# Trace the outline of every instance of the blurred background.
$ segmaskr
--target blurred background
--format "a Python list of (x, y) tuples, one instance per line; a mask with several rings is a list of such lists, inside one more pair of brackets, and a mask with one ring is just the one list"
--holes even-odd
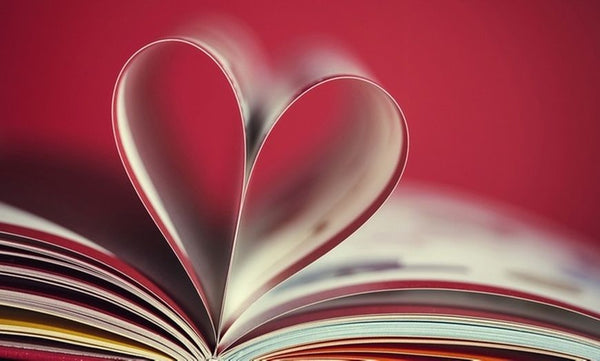
[[(52, 196), (61, 181), (44, 190), (45, 178), (59, 171), (58, 159), (104, 170), (97, 179), (74, 175), (70, 178), (99, 185), (83, 192), (95, 193), (100, 203), (111, 205), (111, 197), (98, 198), (105, 176), (110, 173), (117, 184), (128, 184), (114, 144), (111, 123), (111, 99), (115, 80), (126, 59), (140, 47), (206, 15), (219, 14), (239, 20), (255, 32), (271, 61), (286, 55), (295, 43), (316, 38), (337, 42), (356, 55), (398, 101), (407, 117), (411, 140), (409, 160), (402, 182), (421, 182), (513, 205), (587, 238), (591, 244), (600, 240), (600, 145), (598, 141), (600, 134), (600, 2), (590, 1), (177, 1), (6, 1), (0, 1), (0, 111), (0, 186), (20, 187), (26, 179), (40, 183), (27, 191), (40, 202)], [(4, 191), (0, 200), (8, 200), (13, 192)], [(15, 177), (15, 171), (31, 170)], [(93, 208), (88, 202), (82, 208)]]

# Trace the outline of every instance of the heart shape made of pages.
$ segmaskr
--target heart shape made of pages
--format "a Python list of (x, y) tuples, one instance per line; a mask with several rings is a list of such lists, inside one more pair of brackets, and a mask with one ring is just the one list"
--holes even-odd
[(365, 76), (365, 72), (347, 57), (332, 51), (315, 51), (296, 57), (293, 66), (275, 76), (265, 68), (245, 32), (232, 32), (230, 26), (228, 32), (207, 27), (194, 35), (163, 39), (145, 46), (130, 58), (119, 75), (113, 98), (113, 125), (118, 148), (127, 172), (140, 198), (188, 273), (212, 319), (216, 332), (224, 331), (236, 316), (261, 295), (335, 246), (366, 221), (391, 193), (405, 166), (408, 144), (405, 120), (396, 102), (386, 91)]

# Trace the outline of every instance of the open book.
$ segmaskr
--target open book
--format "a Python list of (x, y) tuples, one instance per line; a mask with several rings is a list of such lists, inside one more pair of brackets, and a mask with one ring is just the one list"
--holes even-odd
[[(404, 117), (396, 102), (361, 65), (339, 49), (323, 48), (304, 52), (276, 71), (268, 68), (248, 35), (229, 24), (226, 31), (218, 27), (199, 28), (187, 35), (160, 40), (143, 47), (128, 60), (118, 78), (113, 97), (113, 125), (117, 146), (130, 181), (154, 224), (138, 221), (126, 197), (105, 197), (109, 184), (90, 192), (69, 191), (90, 199), (90, 206), (106, 209), (102, 217), (84, 217), (69, 210), (68, 200), (53, 209), (23, 187), (33, 176), (10, 182), (7, 177), (0, 185), (17, 187), (1, 194), (0, 219), (0, 358), (19, 360), (509, 360), (600, 360), (600, 273), (598, 252), (493, 209), (424, 188), (404, 186), (391, 196), (407, 161), (408, 137)], [(197, 99), (196, 87), (210, 87), (210, 96)], [(82, 184), (102, 176), (92, 174), (80, 178)]]

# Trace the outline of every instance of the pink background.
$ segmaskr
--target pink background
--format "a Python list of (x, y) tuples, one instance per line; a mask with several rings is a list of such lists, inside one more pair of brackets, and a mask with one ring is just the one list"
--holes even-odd
[[(590, 238), (590, 243), (600, 239), (600, 166), (600, 104), (600, 3), (592, 1), (305, 1), (244, 2), (192, 1), (172, 3), (165, 1), (1, 1), (0, 6), (1, 31), (0, 82), (0, 155), (27, 152), (51, 162), (58, 157), (88, 159), (96, 166), (120, 173), (121, 167), (114, 144), (110, 118), (112, 89), (121, 66), (137, 48), (208, 14), (225, 14), (241, 21), (255, 31), (272, 58), (284, 53), (294, 42), (313, 37), (333, 39), (357, 55), (401, 105), (408, 120), (411, 138), (409, 160), (404, 179), (436, 184), (515, 205)], [(11, 172), (7, 165), (0, 163), (0, 173)]]

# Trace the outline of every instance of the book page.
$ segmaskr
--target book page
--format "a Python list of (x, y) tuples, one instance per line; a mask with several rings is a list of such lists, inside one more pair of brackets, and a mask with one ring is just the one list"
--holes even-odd
[[(225, 331), (231, 322), (260, 295), (319, 257), (344, 239), (376, 210), (394, 187), (404, 167), (406, 157), (407, 141), (404, 119), (395, 101), (378, 85), (356, 74), (361, 69), (346, 64), (348, 60), (338, 53), (339, 65), (333, 55), (329, 54), (329, 62), (318, 62), (325, 56), (320, 53), (308, 54), (306, 62), (299, 61), (297, 72), (306, 72), (293, 89), (303, 89), (299, 96), (293, 92), (292, 101), (274, 124), (257, 153), (246, 190), (227, 288), (221, 329)], [(302, 88), (303, 81), (313, 85)], [(316, 64), (329, 64), (321, 68)]]
[[(114, 352), (124, 355), (159, 360), (171, 360), (166, 354), (159, 352), (141, 344), (96, 328), (45, 315), (39, 313), (13, 309), (0, 307), (0, 321), (3, 331), (15, 335), (24, 336), (24, 340), (30, 337), (37, 337), (59, 341), (67, 341), (75, 346), (84, 347), (89, 350)], [(79, 358), (85, 359), (85, 354), (78, 350), (77, 354)], [(51, 350), (49, 356), (57, 357), (56, 350)], [(33, 350), (45, 350), (35, 345)], [(68, 346), (63, 350), (68, 351)], [(105, 353), (103, 358), (107, 356)]]
[[(123, 68), (117, 81), (113, 98), (113, 123), (118, 149), (127, 172), (140, 198), (185, 270), (209, 314), (214, 328), (219, 321), (226, 280), (238, 219), (244, 184), (248, 173), (247, 151), (249, 134), (248, 123), (254, 117), (263, 86), (267, 87), (270, 77), (266, 71), (252, 40), (239, 25), (220, 19), (215, 19), (200, 26), (187, 29), (180, 34), (150, 43), (132, 55)], [(198, 94), (208, 94), (204, 99), (198, 99)]]
[[(38, 290), (31, 291), (20, 289), (2, 289), (0, 293), (2, 299), (1, 306), (7, 307), (9, 311), (19, 310), (14, 313), (13, 319), (1, 321), (3, 330), (9, 331), (11, 326), (20, 327), (29, 327), (29, 323), (24, 319), (29, 313), (25, 311), (31, 311), (43, 320), (43, 316), (57, 316), (58, 320), (40, 324), (36, 328), (42, 332), (47, 329), (52, 329), (60, 322), (73, 323), (71, 332), (65, 328), (55, 331), (53, 337), (60, 338), (61, 333), (67, 335), (77, 333), (76, 324), (90, 327), (95, 331), (90, 331), (90, 336), (106, 334), (125, 339), (167, 355), (171, 355), (177, 358), (183, 358), (190, 359), (194, 357), (188, 350), (180, 345), (178, 341), (171, 340), (167, 335), (153, 330), (147, 325), (128, 317), (124, 317), (122, 312), (116, 313), (105, 310), (97, 310), (89, 305), (79, 304), (71, 300), (48, 293), (42, 293)], [(33, 337), (43, 337), (43, 333), (31, 335)], [(103, 343), (96, 346), (105, 347), (109, 344)], [(77, 345), (77, 339), (71, 339), (66, 341), (74, 341)], [(39, 284), (40, 289), (44, 287)], [(195, 357), (202, 357), (202, 354)]]
[[(557, 358), (563, 359), (564, 355), (550, 352), (544, 352), (530, 348), (480, 342), (469, 342), (453, 340), (400, 339), (379, 337), (377, 338), (345, 340), (322, 342), (299, 346), (266, 355), (260, 359), (267, 360), (294, 360), (298, 359), (309, 360), (336, 359), (336, 360), (352, 358), (382, 361), (407, 360), (455, 360), (504, 361), (512, 360), (531, 361), (557, 361)], [(568, 360), (580, 359), (567, 357)]]
[[(24, 235), (45, 244), (52, 243), (56, 247), (85, 254), (91, 260), (97, 259), (124, 273), (135, 282), (143, 280), (144, 286), (154, 287), (152, 293), (163, 294), (181, 309), (201, 329), (205, 330), (206, 343), (212, 343), (213, 333), (206, 312), (196, 306), (201, 302), (179, 262), (143, 207), (122, 170), (115, 170), (98, 164), (92, 165), (77, 157), (65, 158), (51, 152), (44, 156), (24, 153), (6, 153), (1, 157), (3, 183), (0, 189), (0, 213), (4, 231)], [(48, 162), (45, 156), (53, 161)]]
[(297, 308), (349, 295), (399, 289), (449, 289), (478, 291), (534, 300), (585, 313), (596, 318), (600, 311), (600, 273), (596, 264), (584, 261), (593, 258), (585, 249), (581, 249), (568, 238), (518, 221), (492, 207), (488, 208), (430, 190), (404, 185), (367, 224), (339, 246), (262, 297), (234, 322), (230, 333), (221, 340), (225, 345), (257, 325)]
[(228, 360), (243, 359), (276, 360), (287, 353), (299, 352), (303, 354), (300, 358), (309, 357), (309, 352), (302, 352), (314, 347), (318, 355), (320, 345), (335, 345), (349, 350), (356, 344), (362, 344), (370, 350), (371, 358), (376, 360), (384, 355), (373, 355), (384, 343), (401, 353), (403, 342), (429, 344), (440, 352), (449, 351), (448, 346), (476, 346), (482, 355), (493, 356), (508, 350), (519, 351), (515, 354), (505, 354), (509, 360), (518, 359), (553, 360), (580, 360), (595, 359), (597, 355), (597, 342), (593, 339), (541, 327), (521, 324), (513, 322), (499, 322), (473, 317), (463, 317), (395, 314), (347, 317), (305, 323), (278, 329), (270, 333), (247, 342), (224, 353), (223, 358)]
[[(129, 315), (137, 319), (141, 318), (161, 329), (168, 335), (179, 335), (179, 339), (187, 349), (195, 350), (197, 356), (208, 353), (207, 344), (197, 326), (175, 302), (156, 286), (139, 273), (97, 246), (88, 249), (87, 244), (91, 242), (78, 235), (72, 237), (75, 241), (57, 236), (74, 236), (69, 232), (52, 223), (5, 205), (1, 204), (2, 213), (12, 215), (5, 218), (9, 223), (0, 223), (0, 279), (2, 277), (3, 291), (20, 290), (17, 295), (23, 299), (15, 298), (16, 305), (27, 305), (29, 298), (42, 294), (48, 299), (59, 296), (63, 298), (61, 311), (45, 308), (38, 311), (65, 316), (77, 308), (81, 308), (80, 313), (91, 312), (98, 315), (98, 310), (106, 310), (107, 314), (101, 317), (107, 317), (110, 312)], [(21, 227), (20, 223), (38, 226), (35, 230)], [(3, 295), (3, 303), (13, 296)], [(50, 233), (43, 233), (40, 229), (46, 229)], [(50, 307), (51, 302), (43, 302)], [(124, 317), (121, 322), (127, 324)]]

